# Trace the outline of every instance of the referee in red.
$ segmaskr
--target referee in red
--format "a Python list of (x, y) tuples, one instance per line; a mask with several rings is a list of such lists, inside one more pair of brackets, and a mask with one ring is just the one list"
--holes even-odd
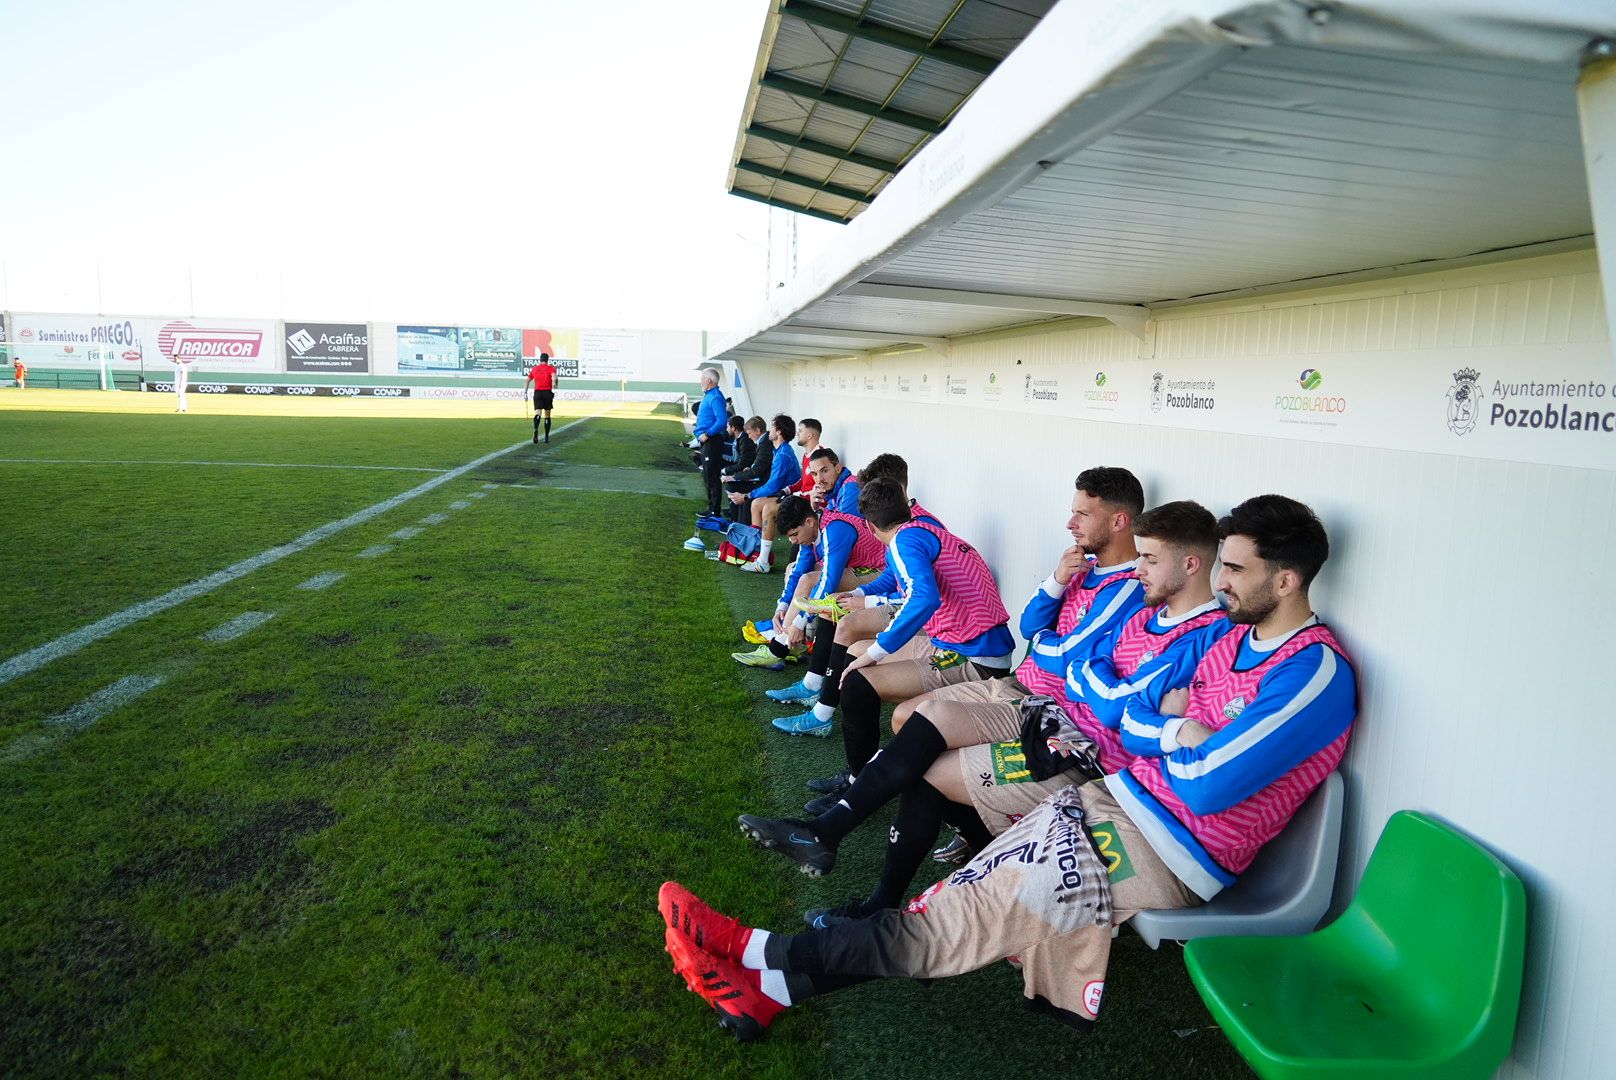
[(541, 352), (537, 361), (528, 372), (526, 381), (532, 384), (533, 405), (535, 412), (533, 442), (539, 443), (541, 419), (543, 427), (544, 442), (548, 444), (550, 440), (555, 383), (558, 374), (557, 369), (550, 361), (549, 354)]

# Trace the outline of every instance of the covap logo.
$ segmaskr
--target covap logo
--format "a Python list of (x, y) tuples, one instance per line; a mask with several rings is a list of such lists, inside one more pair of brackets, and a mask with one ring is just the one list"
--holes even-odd
[(1297, 380), (1298, 385), (1305, 390), (1316, 390), (1322, 383), (1322, 372), (1317, 369), (1308, 368), (1302, 371)]
[(1447, 392), (1447, 428), (1456, 435), (1464, 435), (1475, 429), (1479, 416), (1479, 408), (1483, 394), (1478, 384), (1479, 372), (1471, 368), (1464, 368), (1454, 373), (1454, 382)]

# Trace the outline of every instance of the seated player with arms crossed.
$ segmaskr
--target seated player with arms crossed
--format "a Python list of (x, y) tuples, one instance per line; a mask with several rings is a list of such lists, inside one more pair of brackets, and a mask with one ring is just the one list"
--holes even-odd
[(869, 898), (809, 912), (810, 925), (823, 925), (829, 919), (859, 918), (899, 905), (945, 819), (957, 825), (976, 850), (1071, 779), (1034, 776), (1022, 747), (1028, 708), (1048, 699), (1069, 720), (1077, 745), (1088, 744), (1073, 762), (1108, 773), (1129, 763), (1116, 733), (1127, 696), (1161, 672), (1166, 650), (1190, 632), (1224, 618), (1211, 590), (1210, 575), (1218, 538), (1217, 519), (1197, 503), (1177, 501), (1142, 514), (1130, 524), (1141, 553), (1137, 587), (1146, 605), (1109, 631), (1086, 664), (1091, 673), (1087, 696), (1099, 703), (1104, 719), (1086, 701), (1080, 686), (1072, 696), (1061, 687), (1053, 698), (964, 701), (953, 694), (982, 684), (946, 688), (911, 704), (911, 717), (841, 796), (810, 805), (817, 814), (812, 821), (786, 819), (775, 824), (791, 828), (792, 843), (772, 849), (826, 873), (834, 866), (838, 844), (880, 806), (901, 795), (898, 817), (889, 833), (886, 860), (878, 886)]
[(1329, 553), (1325, 530), (1306, 505), (1270, 494), (1242, 502), (1223, 523), (1223, 567), (1217, 582), (1230, 618), (1189, 634), (1166, 672), (1129, 701), (1123, 735), (1137, 757), (1124, 771), (1054, 793), (963, 868), (911, 901), (906, 908), (789, 937), (751, 928), (714, 911), (677, 883), (664, 883), (658, 901), (676, 971), (740, 1040), (756, 1038), (783, 1009), (806, 998), (877, 977), (933, 978), (975, 970), (1007, 956), (1020, 956), (1027, 1004), (1083, 1030), (1098, 1018), (1112, 930), (1140, 910), (1185, 907), (1210, 899), (1239, 876), (1342, 758), (1356, 713), (1356, 679), (1348, 656), (1311, 609), (1307, 589)]

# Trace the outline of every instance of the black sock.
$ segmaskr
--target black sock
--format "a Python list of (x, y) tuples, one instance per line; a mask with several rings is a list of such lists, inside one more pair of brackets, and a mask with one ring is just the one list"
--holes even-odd
[(786, 986), (793, 1005), (797, 1004), (807, 999), (872, 980), (876, 976), (818, 973), (786, 972)]
[(548, 415), (544, 417), (544, 432), (547, 436), (551, 433), (552, 420)]
[[(813, 821), (813, 831), (823, 842), (835, 844), (875, 811), (922, 779), (930, 766), (946, 748), (946, 741), (929, 720), (917, 711), (887, 745), (879, 751), (859, 773), (855, 782), (841, 797), (840, 802)], [(844, 710), (844, 732), (847, 723)]]
[(964, 839), (977, 851), (984, 849), (993, 839), (993, 835), (984, 823), (974, 807), (968, 804), (949, 802), (944, 809), (941, 820), (956, 828)]
[(841, 677), (849, 660), (847, 646), (833, 642), (829, 660), (827, 665), (825, 682), (820, 692), (820, 703), (833, 708), (839, 706), (841, 695)]
[(901, 905), (918, 870), (937, 842), (941, 827), (943, 811), (949, 801), (929, 783), (921, 781), (903, 792), (896, 818), (891, 830), (879, 883), (866, 902), (870, 908), (895, 908)]
[(778, 658), (785, 659), (790, 653), (790, 648), (786, 644), (783, 629), (777, 627), (776, 636), (767, 643), (768, 650)]
[(829, 619), (819, 618), (816, 622), (814, 642), (808, 665), (809, 672), (824, 676), (828, 668), (834, 644), (834, 625)]
[(541, 418), (539, 415), (535, 415), (534, 420), (534, 424), (535, 434), (537, 434), (540, 426)]
[(882, 700), (861, 671), (848, 674), (842, 687), (841, 709), (844, 746), (849, 770), (856, 776), (877, 752), (880, 742), (880, 719)]

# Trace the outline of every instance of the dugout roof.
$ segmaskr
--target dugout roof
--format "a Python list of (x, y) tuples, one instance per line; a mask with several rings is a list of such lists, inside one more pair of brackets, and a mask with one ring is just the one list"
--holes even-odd
[(772, 0), (731, 160), (727, 187), (733, 195), (844, 223), (865, 210), (897, 171), (949, 122), (972, 93), (1037, 23), (1055, 0)]
[(1541, 251), (1591, 246), (1593, 229), (1576, 92), (1579, 68), (1597, 39), (1616, 37), (1616, 5), (1590, 0), (1375, 0), (1366, 4), (1179, 0), (1156, 5), (1070, 0), (1055, 6), (939, 133), (884, 187), (882, 199), (854, 221), (816, 263), (780, 290), (743, 333), (715, 345), (714, 356), (743, 362), (846, 356), (907, 344), (936, 347), (951, 336), (1074, 316), (1103, 317), (1143, 337), (1150, 306), (1482, 260), (1503, 249)]

